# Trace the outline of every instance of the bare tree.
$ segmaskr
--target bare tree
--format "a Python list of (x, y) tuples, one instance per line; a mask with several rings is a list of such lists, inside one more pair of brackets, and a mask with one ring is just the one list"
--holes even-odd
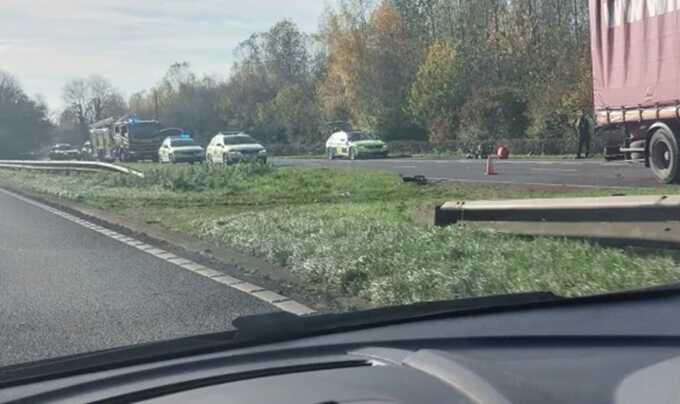
[(83, 139), (88, 139), (88, 126), (93, 123), (111, 116), (117, 116), (121, 115), (127, 111), (127, 105), (121, 93), (116, 89), (112, 85), (108, 80), (100, 76), (91, 76), (87, 79), (76, 79), (69, 82), (63, 87), (62, 98), (66, 106), (65, 117), (70, 117), (76, 121)]

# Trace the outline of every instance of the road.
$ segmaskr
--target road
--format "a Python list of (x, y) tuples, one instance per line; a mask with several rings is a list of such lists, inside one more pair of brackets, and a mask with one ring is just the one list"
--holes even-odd
[(606, 162), (602, 160), (516, 160), (496, 161), (495, 168), (499, 175), (485, 176), (484, 167), (485, 162), (478, 160), (427, 160), (405, 159), (365, 160), (352, 161), (344, 160), (313, 160), (276, 158), (271, 161), (277, 165), (286, 165), (320, 167), (336, 167), (341, 168), (358, 167), (370, 169), (391, 171), (406, 175), (423, 175), (429, 178), (471, 182), (520, 184), (536, 184), (582, 186), (651, 187), (658, 186), (651, 171), (643, 167), (631, 166), (624, 162)]
[(228, 330), (232, 321), (239, 316), (276, 311), (275, 307), (252, 296), (192, 272), (59, 216), (0, 190), (0, 227), (3, 231), (0, 252), (0, 366), (136, 344)]

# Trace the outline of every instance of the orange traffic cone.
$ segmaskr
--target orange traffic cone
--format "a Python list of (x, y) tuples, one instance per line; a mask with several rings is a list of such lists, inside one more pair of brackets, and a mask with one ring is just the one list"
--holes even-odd
[(490, 176), (497, 175), (497, 173), (495, 170), (494, 166), (493, 161), (495, 157), (494, 155), (490, 155), (487, 157), (487, 161), (485, 171), (485, 175)]

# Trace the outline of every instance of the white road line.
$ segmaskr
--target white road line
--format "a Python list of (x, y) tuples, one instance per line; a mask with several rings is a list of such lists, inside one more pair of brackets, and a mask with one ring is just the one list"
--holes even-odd
[(261, 292), (267, 290), (251, 283), (243, 282), (244, 283), (240, 283), (232, 285), (231, 286), (231, 287), (241, 291), (249, 294), (254, 295), (254, 292)]
[(394, 169), (413, 169), (417, 168), (417, 166), (393, 166)]
[(185, 270), (189, 271), (226, 286), (240, 291), (272, 305), (282, 310), (300, 316), (314, 314), (314, 310), (289, 298), (273, 292), (254, 284), (242, 281), (216, 270), (211, 269), (189, 260), (177, 256), (164, 250), (149, 245), (135, 239), (94, 224), (85, 220), (7, 190), (0, 188), (0, 192), (58, 216), (141, 251), (156, 257)]
[(294, 313), (301, 316), (306, 315), (314, 314), (314, 311), (303, 305), (292, 300), (288, 300), (288, 301), (273, 303), (272, 304), (281, 310), (289, 312)]
[(257, 292), (252, 293), (259, 298), (266, 301), (270, 303), (276, 303), (283, 302), (288, 300), (287, 298), (274, 292), (273, 292), (267, 290), (263, 291)]
[(242, 281), (227, 275), (224, 275), (212, 278), (215, 281), (230, 286), (240, 283), (242, 283)]

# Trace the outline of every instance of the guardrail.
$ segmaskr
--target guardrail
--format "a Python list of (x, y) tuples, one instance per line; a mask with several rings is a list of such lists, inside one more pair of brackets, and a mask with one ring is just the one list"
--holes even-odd
[(13, 160), (0, 160), (0, 168), (37, 170), (56, 171), (69, 171), (92, 172), (114, 172), (129, 175), (137, 176), (143, 178), (144, 174), (138, 171), (129, 168), (108, 163), (98, 162), (68, 161), (35, 161)]
[(587, 198), (530, 199), (522, 200), (459, 202), (451, 202), (435, 208), (434, 221), (435, 226), (446, 226), (458, 223), (472, 222), (477, 223), (482, 227), (505, 233), (535, 236), (552, 236), (601, 239), (623, 244), (680, 247), (680, 196), (658, 196), (631, 196)]

